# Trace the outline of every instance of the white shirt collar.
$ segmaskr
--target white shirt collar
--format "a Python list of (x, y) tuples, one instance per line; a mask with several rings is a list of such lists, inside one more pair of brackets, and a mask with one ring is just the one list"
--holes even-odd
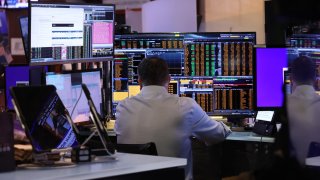
[(152, 85), (148, 85), (150, 86), (143, 86), (143, 88), (142, 88), (140, 93), (141, 93), (142, 96), (155, 96), (159, 95), (166, 94), (168, 93), (166, 88), (162, 86)]

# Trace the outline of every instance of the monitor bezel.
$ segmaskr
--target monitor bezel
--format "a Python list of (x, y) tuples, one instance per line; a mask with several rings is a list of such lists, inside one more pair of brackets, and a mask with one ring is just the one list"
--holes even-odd
[[(115, 47), (114, 43), (115, 37), (115, 5), (113, 4), (106, 4), (86, 3), (76, 3), (56, 2), (47, 2), (29, 1), (28, 6), (29, 11), (28, 12), (28, 32), (29, 30), (28, 37), (28, 44), (30, 49), (28, 55), (27, 63), (31, 66), (44, 65), (51, 65), (76, 63), (97, 62), (109, 61), (113, 61), (114, 57), (114, 51)], [(31, 17), (32, 5), (34, 4), (38, 4), (49, 5), (53, 4), (54, 5), (60, 5), (58, 4), (65, 5), (71, 5), (69, 6), (75, 5), (79, 5), (84, 6), (82, 5), (93, 6), (109, 6), (113, 7), (113, 19), (114, 17), (113, 24), (113, 42), (112, 53), (110, 56), (106, 57), (95, 57), (78, 59), (69, 60), (71, 59), (65, 60), (58, 60), (42, 62), (32, 62), (31, 59), (31, 31), (31, 24), (32, 20)]]

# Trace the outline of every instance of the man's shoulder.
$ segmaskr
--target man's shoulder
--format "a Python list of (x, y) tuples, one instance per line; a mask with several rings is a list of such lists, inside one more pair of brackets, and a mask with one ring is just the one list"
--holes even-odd
[(195, 100), (189, 97), (178, 97), (180, 101), (182, 101), (188, 103), (195, 103)]
[(132, 96), (128, 97), (118, 102), (118, 104), (125, 104), (135, 101), (137, 99), (136, 96)]

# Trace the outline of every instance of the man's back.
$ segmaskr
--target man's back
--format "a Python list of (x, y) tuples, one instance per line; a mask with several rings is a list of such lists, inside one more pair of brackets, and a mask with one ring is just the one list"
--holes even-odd
[(312, 141), (320, 142), (320, 137), (318, 133), (320, 129), (320, 123), (319, 118), (320, 112), (320, 96), (316, 94), (314, 88), (311, 86), (306, 85), (302, 85), (297, 87), (293, 93), (293, 94), (288, 96), (287, 102), (287, 106), (289, 118), (290, 136), (293, 148), (293, 152), (300, 164), (303, 165), (305, 164), (305, 158), (307, 157), (309, 146)]
[(163, 156), (182, 157), (188, 159), (188, 164), (187, 171), (191, 173), (192, 171), (192, 163), (191, 142), (189, 138), (191, 134), (208, 143), (214, 143), (224, 140), (227, 132), (221, 123), (211, 120), (201, 108), (193, 99), (180, 97), (168, 94), (165, 88), (160, 86), (145, 86), (138, 95), (127, 99), (119, 103), (117, 107), (116, 122), (115, 130), (116, 129), (118, 143), (127, 144), (138, 144), (150, 142), (155, 142), (157, 148), (158, 154)]
[(182, 128), (182, 115), (180, 112), (179, 97), (162, 92), (166, 90), (161, 87), (156, 87), (149, 86), (150, 91), (146, 92), (145, 91), (120, 103), (117, 108), (117, 116), (116, 125), (117, 139), (118, 143), (129, 144), (138, 144), (150, 142), (155, 142), (156, 144), (159, 155), (168, 156), (178, 156), (180, 153), (180, 139), (189, 137), (191, 135), (186, 132), (191, 132), (188, 130), (183, 128), (184, 132), (177, 133), (177, 129)]

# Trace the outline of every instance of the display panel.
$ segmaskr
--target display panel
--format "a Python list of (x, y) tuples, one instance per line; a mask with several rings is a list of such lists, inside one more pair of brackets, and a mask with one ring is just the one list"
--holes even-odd
[(256, 71), (255, 81), (256, 105), (257, 109), (271, 109), (278, 108), (282, 107), (283, 103), (283, 93), (282, 88), (284, 80), (284, 73), (285, 69), (288, 69), (288, 57), (286, 48), (257, 48), (256, 51), (256, 65), (255, 63), (256, 68), (255, 73)]
[(90, 111), (87, 100), (84, 95), (82, 89), (81, 84), (86, 84), (92, 96), (95, 105), (97, 110), (101, 115), (102, 109), (102, 99), (101, 86), (102, 88), (101, 79), (101, 72), (98, 70), (94, 71), (82, 72), (67, 72), (63, 74), (59, 74), (49, 73), (46, 74), (46, 85), (53, 85), (57, 88), (57, 92), (66, 108), (71, 116), (74, 123), (90, 122)]
[(185, 68), (184, 72), (185, 76), (253, 76), (253, 71), (252, 64), (254, 59), (253, 54), (253, 49), (255, 42), (255, 33), (196, 33), (192, 34), (186, 34), (184, 38), (185, 63), (184, 64)]
[[(146, 33), (136, 34), (116, 35), (115, 40), (115, 56), (113, 78), (113, 95), (118, 100), (124, 99), (123, 92), (128, 92), (129, 86), (138, 84), (137, 79), (138, 79), (137, 68), (141, 60), (145, 58), (154, 56), (162, 58), (168, 63), (170, 75), (175, 83), (171, 83), (172, 86), (169, 91), (173, 91), (180, 96), (186, 96), (195, 99), (199, 104), (208, 114), (219, 115), (253, 115), (253, 60), (254, 62), (253, 48), (256, 41), (256, 37), (255, 33), (238, 33)], [(218, 89), (223, 89), (232, 92), (238, 90), (244, 93), (238, 96), (234, 92), (235, 100), (233, 102), (239, 101), (238, 105), (218, 106), (216, 102), (221, 100), (220, 95), (218, 98)], [(224, 79), (229, 78), (228, 86), (220, 82)], [(117, 106), (117, 101), (113, 101), (113, 106)], [(239, 82), (245, 82), (243, 85)], [(224, 102), (229, 103), (229, 101)]]
[(19, 86), (29, 86), (29, 71), (30, 67), (26, 66), (9, 66), (5, 67), (5, 79), (6, 97), (6, 105), (7, 109), (12, 110), (14, 109), (11, 99), (12, 99), (10, 92), (10, 88), (12, 87)]
[(315, 86), (315, 90), (320, 94), (320, 49), (318, 45), (318, 39), (319, 35), (307, 35), (295, 35), (287, 41), (289, 47), (285, 48), (256, 48), (256, 60), (255, 69), (256, 67), (255, 90), (256, 107), (258, 110), (269, 109), (273, 109), (282, 107), (284, 98), (283, 89), (286, 94), (290, 94), (292, 90), (290, 79), (290, 63), (294, 60), (300, 56), (306, 56), (310, 58), (316, 62), (317, 68), (317, 76)]
[(213, 113), (221, 115), (253, 115), (253, 81), (252, 76), (231, 76), (233, 77), (227, 76), (222, 76), (214, 78), (213, 82), (214, 104)]
[(179, 83), (179, 90), (178, 92), (180, 97), (188, 97), (192, 98), (202, 107), (204, 111), (209, 112), (207, 113), (213, 112), (213, 81), (212, 77), (183, 77), (177, 79)]
[(31, 49), (30, 56), (30, 65), (42, 64), (51, 64), (101, 61), (111, 59), (113, 56), (114, 18), (114, 5), (73, 4), (63, 4), (49, 3), (31, 2), (30, 5), (30, 45)]
[(73, 131), (72, 126), (67, 118), (69, 118), (63, 105), (53, 86), (31, 86), (29, 87), (14, 87), (11, 89), (11, 93), (14, 99), (15, 105), (15, 109), (19, 118), (22, 122), (27, 135), (31, 141), (34, 151), (38, 152), (51, 150), (52, 149), (61, 149), (69, 147), (74, 147), (78, 145), (77, 141), (76, 136)]

